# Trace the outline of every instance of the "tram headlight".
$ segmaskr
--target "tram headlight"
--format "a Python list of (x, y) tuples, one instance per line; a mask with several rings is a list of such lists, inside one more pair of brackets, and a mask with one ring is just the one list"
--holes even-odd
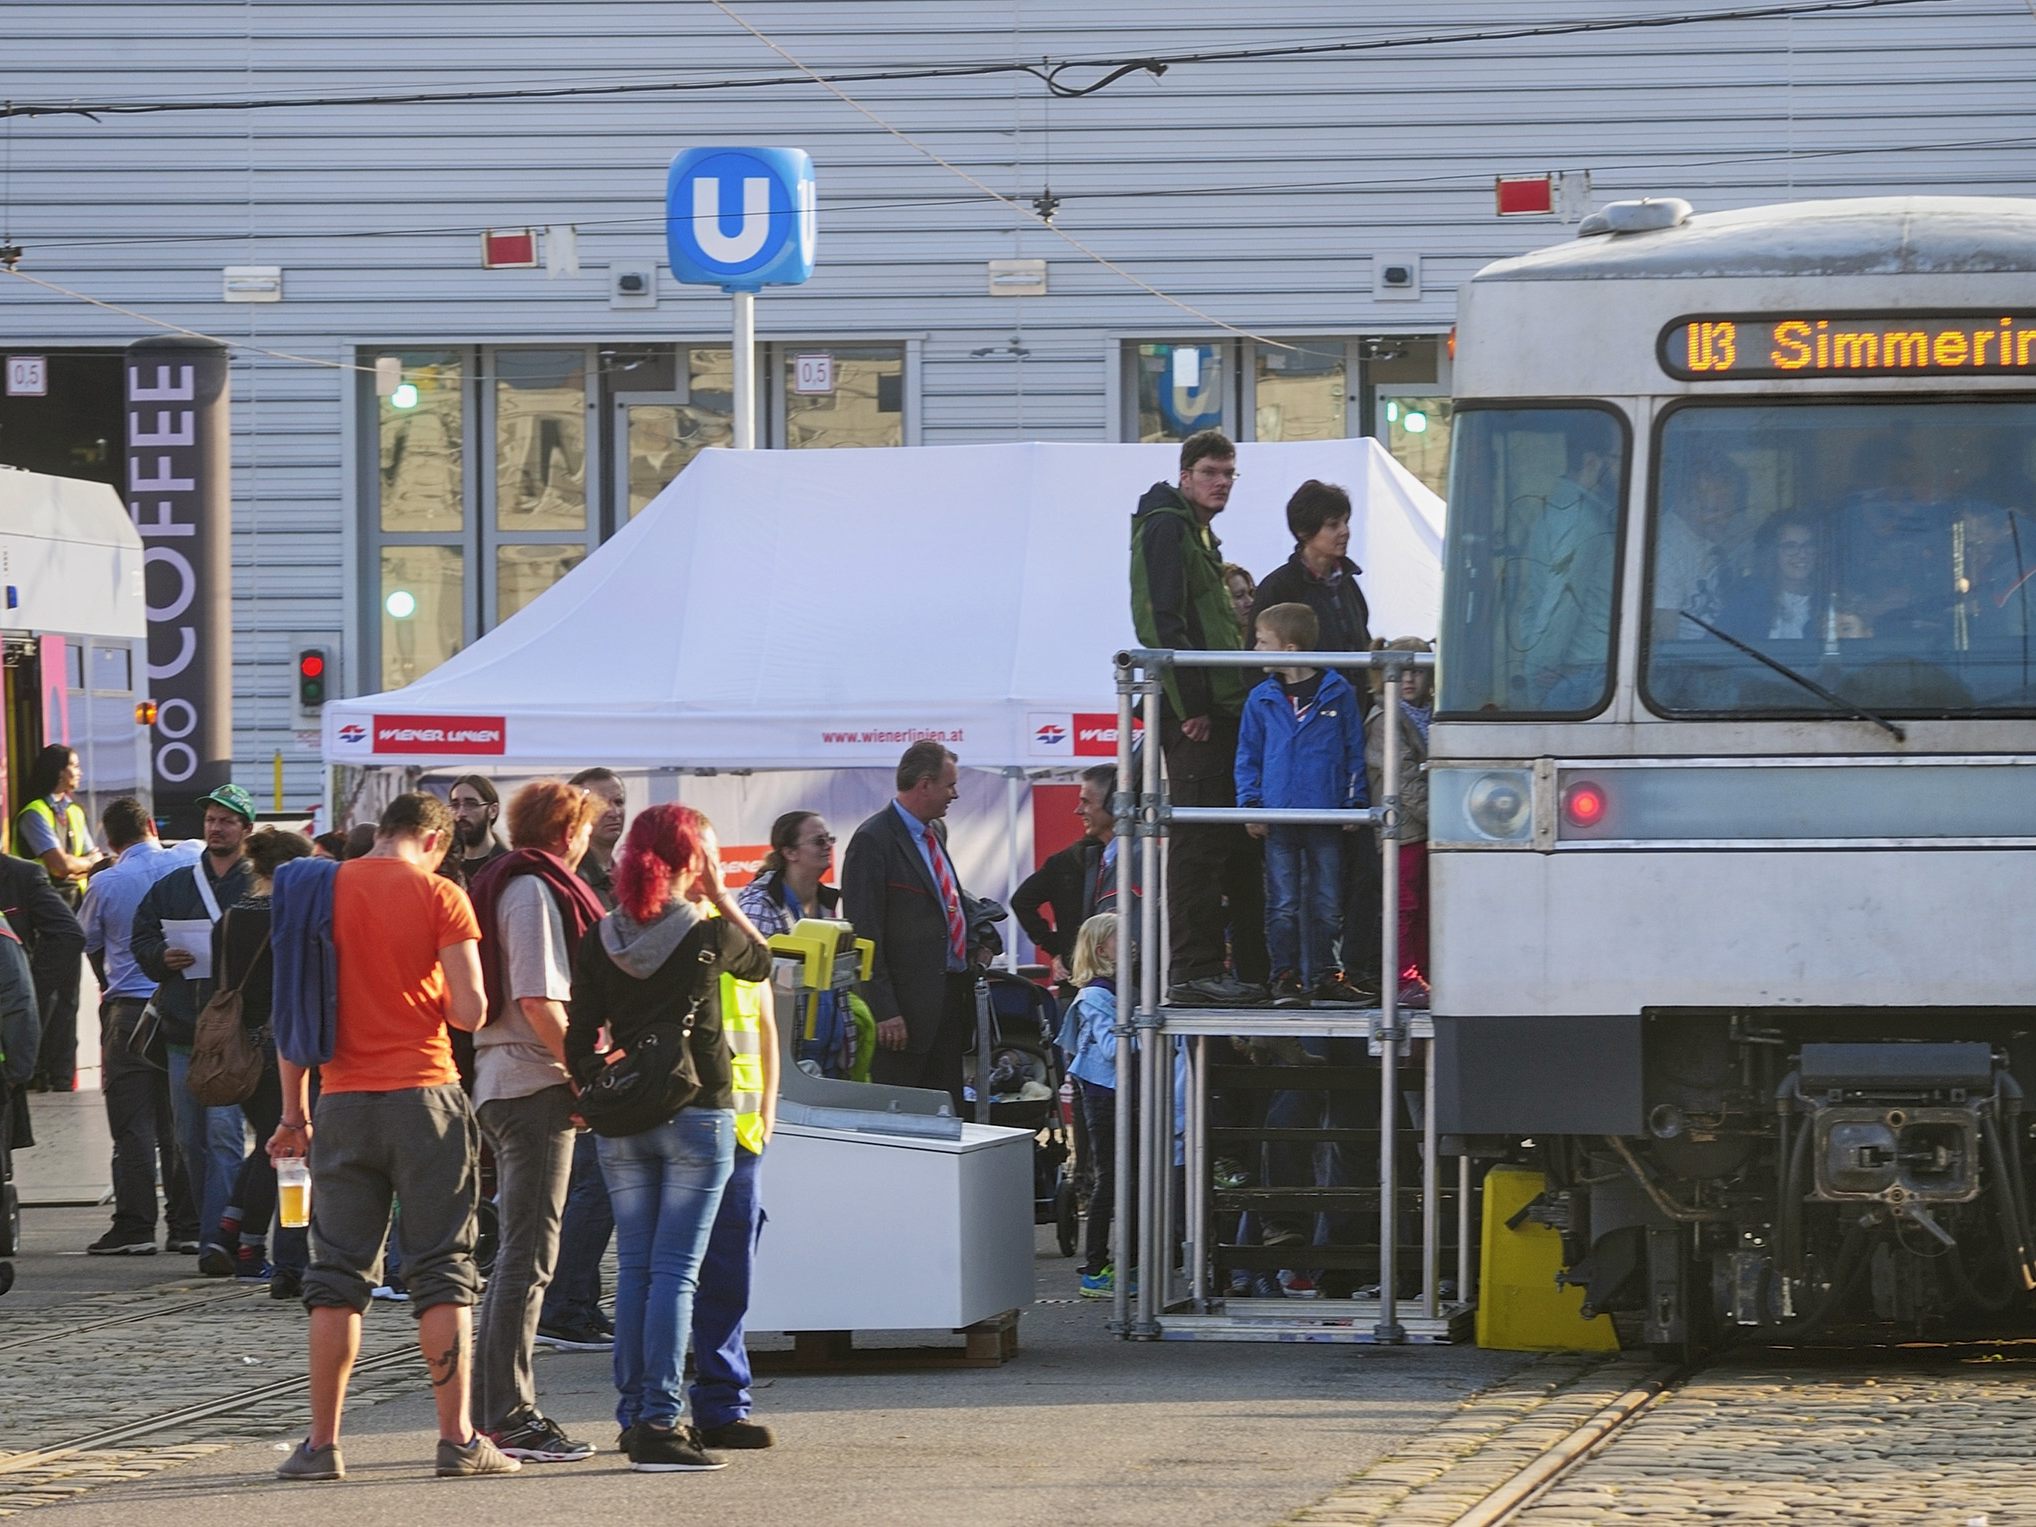
[(1530, 835), (1532, 826), (1532, 775), (1524, 770), (1493, 770), (1481, 774), (1471, 782), (1464, 798), (1465, 814), (1474, 829), (1489, 839), (1503, 842), (1523, 840)]

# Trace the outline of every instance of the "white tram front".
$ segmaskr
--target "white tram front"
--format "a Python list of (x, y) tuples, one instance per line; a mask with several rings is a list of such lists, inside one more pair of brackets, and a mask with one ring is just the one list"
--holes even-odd
[(1546, 1214), (1564, 1229), (1570, 1280), (1657, 1347), (1699, 1345), (1731, 1325), (1785, 1332), (1856, 1317), (1919, 1328), (2024, 1306), (2032, 1282), (2031, 1151), (2023, 1098), (2036, 1075), (2036, 489), (2036, 199), (1894, 198), (1810, 203), (1704, 216), (1673, 200), (1615, 204), (1588, 220), (1571, 243), (1485, 268), (1463, 292), (1430, 799), (1433, 978), (1441, 1128), (1482, 1154), (1531, 1148), (1552, 1177)]

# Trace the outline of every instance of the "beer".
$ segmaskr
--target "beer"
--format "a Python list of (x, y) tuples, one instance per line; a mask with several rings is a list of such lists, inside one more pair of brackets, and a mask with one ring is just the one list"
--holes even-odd
[(283, 1228), (301, 1228), (308, 1225), (311, 1184), (308, 1163), (302, 1158), (285, 1158), (276, 1164), (278, 1188), (278, 1221)]

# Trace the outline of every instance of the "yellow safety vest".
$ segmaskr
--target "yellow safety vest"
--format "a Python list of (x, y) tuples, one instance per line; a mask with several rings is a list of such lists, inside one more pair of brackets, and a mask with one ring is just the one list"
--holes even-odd
[(765, 1146), (762, 1112), (764, 1084), (762, 1013), (764, 983), (742, 982), (725, 973), (720, 976), (722, 1027), (731, 1058), (732, 1101), (738, 1145), (760, 1156)]
[[(60, 831), (49, 799), (40, 797), (28, 802), (20, 816), (33, 814), (41, 818), (53, 835), (66, 845), (66, 851), (75, 857), (84, 857), (91, 845), (88, 824), (83, 810), (74, 800), (66, 803), (64, 828)], [(25, 850), (25, 834), (20, 831), (17, 818), (15, 851), (18, 856), (34, 860), (40, 857)], [(82, 884), (84, 877), (70, 877), (51, 874), (53, 884), (68, 889)]]

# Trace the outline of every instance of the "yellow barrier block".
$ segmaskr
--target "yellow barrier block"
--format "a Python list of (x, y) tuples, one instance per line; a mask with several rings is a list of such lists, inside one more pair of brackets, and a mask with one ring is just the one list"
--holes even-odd
[(1482, 1259), (1476, 1318), (1477, 1344), (1483, 1348), (1514, 1351), (1617, 1351), (1618, 1345), (1610, 1317), (1601, 1315), (1587, 1320), (1580, 1315), (1585, 1291), (1579, 1287), (1558, 1287), (1555, 1279), (1562, 1266), (1560, 1235), (1553, 1229), (1530, 1220), (1508, 1229), (1508, 1221), (1545, 1190), (1545, 1176), (1528, 1168), (1500, 1165), (1490, 1170), (1483, 1185)]

